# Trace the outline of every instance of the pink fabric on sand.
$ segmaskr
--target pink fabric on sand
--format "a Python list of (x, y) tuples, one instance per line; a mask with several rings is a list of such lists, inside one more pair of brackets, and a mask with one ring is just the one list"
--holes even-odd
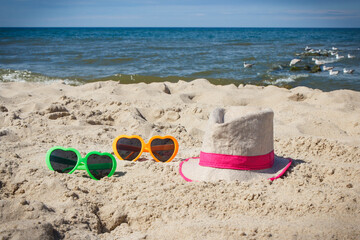
[(288, 158), (289, 162), (286, 166), (279, 174), (279, 175), (276, 176), (268, 179), (268, 180), (273, 181), (276, 179), (280, 178), (287, 170), (291, 165), (292, 163), (292, 159)]
[(182, 172), (182, 167), (183, 163), (188, 161), (188, 160), (192, 158), (189, 158), (185, 160), (180, 163), (179, 168), (179, 173), (187, 182), (191, 182), (194, 181), (190, 179), (185, 176), (184, 175)]

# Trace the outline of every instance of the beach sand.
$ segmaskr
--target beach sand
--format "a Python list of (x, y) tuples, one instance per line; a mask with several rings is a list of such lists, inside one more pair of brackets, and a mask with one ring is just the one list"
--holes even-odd
[[(204, 79), (198, 79), (191, 82), (136, 84), (127, 85), (112, 81), (90, 83), (79, 86), (70, 86), (58, 81), (50, 84), (40, 83), (0, 82), (0, 239), (225, 239), (360, 239), (360, 93), (348, 90), (325, 92), (304, 87), (299, 87), (289, 90), (272, 86), (262, 87), (247, 85), (214, 86)], [(248, 182), (187, 182), (179, 175), (178, 166), (182, 159), (199, 155), (209, 113), (216, 107), (225, 107), (233, 105), (271, 107), (274, 112), (275, 153), (279, 156), (294, 158), (293, 165), (283, 178), (271, 182), (265, 179)], [(112, 152), (112, 140), (120, 134), (139, 134), (146, 142), (154, 135), (171, 135), (178, 139), (180, 147), (177, 157), (170, 163), (158, 163), (152, 160), (150, 154), (143, 153), (147, 161), (133, 162), (118, 161), (117, 171), (114, 176), (97, 181), (90, 179), (85, 171), (77, 171), (73, 174), (61, 174), (49, 170), (45, 163), (45, 155), (48, 149), (54, 146), (72, 147), (77, 149), (84, 155), (91, 151)]]

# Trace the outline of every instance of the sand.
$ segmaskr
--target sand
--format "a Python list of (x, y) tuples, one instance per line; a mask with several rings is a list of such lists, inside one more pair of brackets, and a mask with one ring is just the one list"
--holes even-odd
[[(301, 87), (288, 90), (274, 86), (262, 87), (247, 85), (214, 86), (203, 78), (191, 82), (136, 84), (127, 85), (112, 81), (91, 83), (78, 86), (67, 85), (62, 82), (46, 83), (0, 83), (0, 239), (243, 239), (360, 239), (360, 92), (345, 90), (327, 92)], [(209, 113), (216, 107), (234, 106), (268, 106), (274, 110), (275, 153), (280, 156), (294, 158), (293, 165), (283, 178), (271, 182), (267, 180), (244, 182), (186, 182), (178, 173), (179, 161), (199, 154)], [(111, 144), (114, 138), (121, 134), (138, 134), (147, 141), (152, 136), (170, 134), (177, 138), (180, 146), (178, 156), (168, 164), (154, 162), (148, 153), (143, 153), (146, 161), (134, 162), (119, 161), (115, 176), (97, 181), (90, 179), (84, 171), (76, 171), (73, 175), (50, 172), (45, 163), (45, 155), (48, 149), (54, 146), (74, 147), (84, 155), (90, 151), (112, 152)]]

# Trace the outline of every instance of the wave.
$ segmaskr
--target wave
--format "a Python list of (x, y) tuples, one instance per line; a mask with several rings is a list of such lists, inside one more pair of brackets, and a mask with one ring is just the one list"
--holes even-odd
[(207, 70), (193, 73), (189, 76), (194, 77), (203, 77), (219, 74), (226, 72), (232, 71), (229, 69), (214, 69), (212, 70)]
[(236, 46), (249, 46), (254, 44), (249, 42), (244, 42), (234, 41), (233, 42), (229, 42), (223, 45)]
[(330, 63), (334, 63), (339, 61), (341, 59), (332, 58), (334, 59), (325, 59), (320, 61), (322, 61), (326, 64)]
[(293, 82), (297, 81), (296, 80), (309, 77), (309, 75), (307, 74), (300, 74), (296, 75), (292, 75), (284, 77), (281, 77), (269, 80), (264, 80), (263, 83), (269, 85), (280, 85), (287, 84)]
[(180, 49), (180, 47), (170, 46), (148, 46), (147, 49), (158, 50), (165, 50), (176, 49)]
[(243, 61), (254, 61), (257, 59), (254, 57), (245, 57), (247, 58), (242, 58)]
[[(84, 84), (89, 82), (106, 81), (117, 81), (123, 84), (143, 83), (162, 82), (178, 82), (179, 80), (188, 81), (188, 82), (196, 79), (200, 77), (192, 77), (170, 76), (163, 77), (157, 76), (148, 76), (133, 74), (134, 75), (121, 74), (117, 74), (105, 77), (88, 79), (81, 77), (70, 77), (66, 78), (58, 77), (52, 77), (37, 73), (25, 70), (0, 69), (0, 82), (39, 82), (50, 83), (58, 81), (62, 81), (70, 85), (79, 85)], [(233, 79), (207, 78), (207, 80), (213, 84), (218, 85), (222, 85), (233, 84), (238, 85), (245, 82)]]
[(120, 64), (126, 62), (132, 61), (135, 59), (133, 58), (107, 58), (103, 59), (99, 58), (96, 58), (92, 59), (83, 59), (80, 61), (86, 64), (90, 64), (90, 65), (94, 64), (102, 66), (105, 66), (115, 64)]
[(299, 44), (297, 43), (286, 43), (288, 44), (284, 44), (284, 46), (297, 46)]
[(82, 55), (82, 52), (78, 51), (71, 51), (67, 50), (69, 51), (63, 50), (65, 51), (52, 51), (36, 52), (31, 55), (38, 56), (61, 56), (64, 55), (62, 56), (70, 55), (68, 56), (75, 55)]
[(67, 84), (74, 85), (78, 85), (82, 82), (75, 79), (62, 78), (46, 76), (38, 73), (34, 73), (30, 71), (26, 70), (20, 70), (4, 69), (0, 69), (0, 82), (40, 82), (49, 83), (58, 81), (62, 81), (66, 83)]

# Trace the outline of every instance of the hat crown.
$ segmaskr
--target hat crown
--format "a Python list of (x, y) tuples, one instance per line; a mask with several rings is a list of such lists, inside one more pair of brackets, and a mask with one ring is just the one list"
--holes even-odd
[(267, 154), (273, 150), (273, 118), (274, 114), (272, 110), (268, 108), (264, 109), (255, 107), (241, 106), (226, 108), (216, 108), (211, 114), (208, 123), (208, 128), (205, 133), (202, 147), (202, 151), (208, 153), (213, 153), (230, 155), (249, 156), (255, 156)]

